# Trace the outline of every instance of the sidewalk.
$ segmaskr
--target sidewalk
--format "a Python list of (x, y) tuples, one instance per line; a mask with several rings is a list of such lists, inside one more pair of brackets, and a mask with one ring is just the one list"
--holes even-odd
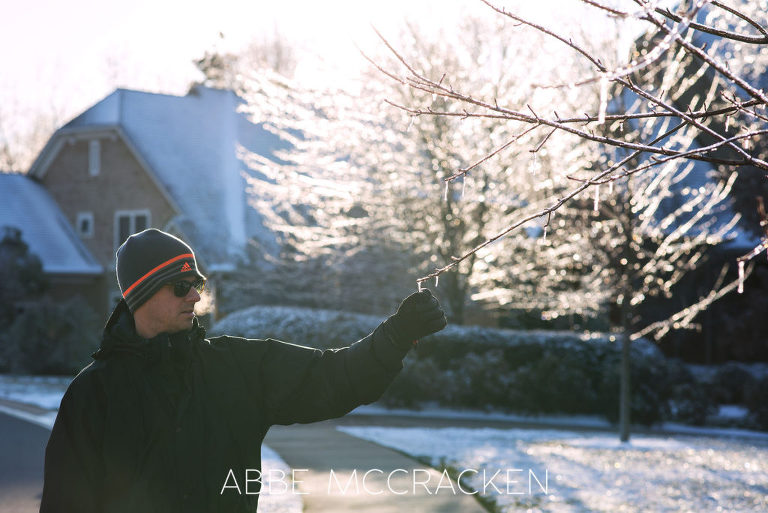
[(326, 421), (314, 424), (272, 427), (265, 440), (293, 469), (308, 469), (296, 473), (299, 491), (307, 495), (302, 495), (305, 513), (324, 512), (342, 512), (391, 513), (406, 511), (453, 513), (481, 513), (485, 511), (472, 496), (461, 492), (455, 483), (448, 483), (439, 472), (415, 461), (395, 451), (349, 435), (336, 430), (337, 421)]
[(55, 420), (56, 412), (44, 409), (36, 405), (17, 401), (0, 398), (0, 412), (22, 419), (50, 430)]

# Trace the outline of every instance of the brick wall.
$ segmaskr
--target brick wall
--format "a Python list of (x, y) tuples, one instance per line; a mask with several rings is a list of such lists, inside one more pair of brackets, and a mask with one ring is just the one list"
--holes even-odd
[[(89, 171), (89, 144), (91, 139), (79, 137), (67, 140), (47, 170), (42, 180), (44, 186), (54, 198), (77, 231), (78, 212), (91, 212), (93, 216), (93, 236), (81, 238), (93, 255), (107, 271), (100, 289), (105, 309), (117, 288), (114, 275), (115, 231), (115, 213), (119, 211), (148, 210), (150, 214), (150, 227), (163, 228), (176, 214), (168, 201), (119, 136), (106, 136), (102, 133), (98, 136), (100, 148), (100, 169), (98, 175), (92, 177)], [(92, 291), (86, 294), (93, 298)]]

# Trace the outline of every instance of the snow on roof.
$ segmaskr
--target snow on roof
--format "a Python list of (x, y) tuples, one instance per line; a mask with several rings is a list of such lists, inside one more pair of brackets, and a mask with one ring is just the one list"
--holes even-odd
[(247, 204), (245, 174), (248, 168), (237, 156), (238, 145), (271, 159), (272, 152), (282, 144), (278, 137), (258, 125), (248, 122), (245, 116), (237, 110), (242, 101), (232, 91), (196, 86), (184, 97), (118, 89), (64, 126), (62, 131), (92, 126), (119, 125), (170, 195), (183, 211), (176, 223), (212, 266), (231, 264), (243, 256), (248, 239), (255, 237), (266, 247), (274, 247), (274, 238)]
[(101, 274), (103, 270), (75, 233), (70, 224), (54, 200), (43, 187), (25, 175), (17, 174), (0, 174), (0, 226), (11, 226), (21, 230), (22, 240), (28, 244), (30, 252), (34, 253), (41, 259), (44, 270), (49, 273), (60, 274)]

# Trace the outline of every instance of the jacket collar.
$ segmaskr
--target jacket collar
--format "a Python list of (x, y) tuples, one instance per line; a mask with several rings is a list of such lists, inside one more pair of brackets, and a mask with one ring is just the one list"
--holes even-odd
[(167, 359), (168, 351), (172, 346), (186, 352), (191, 342), (203, 340), (205, 336), (205, 330), (199, 323), (197, 318), (193, 318), (193, 326), (187, 331), (172, 334), (162, 333), (150, 339), (142, 338), (136, 331), (134, 318), (125, 301), (121, 299), (108, 319), (103, 332), (100, 348), (91, 356), (95, 359), (102, 359), (117, 351), (132, 353), (150, 359)]

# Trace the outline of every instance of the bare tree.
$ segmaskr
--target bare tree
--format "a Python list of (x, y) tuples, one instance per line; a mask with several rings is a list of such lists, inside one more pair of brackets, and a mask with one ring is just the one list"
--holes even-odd
[[(565, 117), (555, 111), (548, 115), (540, 115), (527, 104), (518, 109), (502, 106), (496, 98), (482, 98), (471, 88), (445, 84), (416, 69), (406, 59), (394, 52), (411, 73), (404, 79), (382, 70), (389, 76), (415, 89), (463, 105), (459, 110), (438, 111), (430, 106), (400, 106), (415, 117), (423, 116), (506, 119), (510, 122), (529, 127), (550, 139), (552, 134), (572, 134), (583, 140), (633, 152), (621, 161), (600, 167), (589, 179), (575, 179), (579, 184), (565, 198), (561, 198), (535, 216), (523, 219), (498, 235), (503, 236), (535, 218), (547, 216), (586, 190), (676, 160), (693, 160), (737, 167), (750, 165), (768, 171), (768, 164), (749, 150), (750, 142), (765, 134), (765, 116), (758, 112), (768, 99), (763, 92), (729, 70), (728, 66), (685, 39), (685, 31), (705, 30), (723, 38), (754, 43), (763, 42), (764, 36), (749, 36), (718, 30), (691, 22), (708, 1), (700, 0), (680, 16), (637, 0), (640, 10), (635, 13), (625, 12), (591, 1), (586, 3), (615, 16), (646, 21), (664, 37), (650, 38), (655, 44), (621, 68), (610, 69), (603, 65), (601, 59), (584, 49), (571, 39), (567, 39), (550, 30), (482, 0), (501, 15), (560, 41), (593, 65), (593, 75), (563, 84), (551, 84), (539, 87), (554, 88), (585, 87), (588, 99), (593, 97), (592, 85), (599, 84), (600, 98), (598, 112)], [(703, 106), (695, 111), (678, 108), (664, 97), (667, 91), (659, 87), (681, 77), (674, 74), (665, 74), (661, 81), (653, 73), (651, 83), (638, 85), (631, 77), (649, 68), (665, 53), (671, 50), (677, 44), (684, 54), (694, 56), (725, 79), (732, 90), (721, 94), (722, 107), (713, 105), (717, 99), (709, 95)], [(625, 125), (642, 123), (654, 125), (669, 119), (679, 121), (665, 133), (656, 135), (647, 141), (635, 141), (634, 133), (628, 131), (624, 137), (596, 133), (594, 128), (607, 124), (616, 132)], [(643, 111), (629, 110), (608, 115), (609, 90), (612, 86), (631, 93), (641, 100), (640, 108), (649, 107)], [(696, 138), (704, 134), (714, 137), (717, 141), (707, 146), (688, 149), (675, 149), (665, 146), (670, 137), (684, 126), (695, 130), (688, 137)], [(712, 119), (726, 120), (725, 126), (739, 126), (739, 134), (728, 136), (717, 132), (704, 123)], [(745, 12), (735, 11), (738, 17), (763, 32), (755, 18), (761, 7), (745, 5)], [(480, 245), (421, 280), (431, 279), (454, 267), (484, 246)], [(452, 181), (464, 178), (472, 169), (464, 169), (446, 179)], [(728, 158), (713, 156), (713, 152), (722, 148), (731, 152)], [(633, 167), (626, 164), (638, 161), (644, 162)], [(516, 140), (509, 140), (508, 145), (521, 143)], [(749, 97), (740, 99), (741, 90)]]
[(61, 117), (56, 108), (51, 108), (49, 112), (40, 112), (32, 113), (24, 111), (16, 101), (0, 105), (0, 172), (26, 172), (39, 152), (55, 130)]
[[(562, 147), (552, 147), (533, 156), (526, 149), (497, 158), (495, 166), (484, 166), (476, 161), (505, 139), (532, 141), (526, 131), (514, 133), (504, 120), (489, 118), (463, 119), (459, 111), (457, 116), (414, 117), (383, 102), (401, 103), (428, 102), (431, 109), (448, 108), (445, 99), (397, 84), (383, 83), (373, 69), (358, 90), (312, 90), (303, 85), (260, 74), (249, 79), (246, 96), (253, 119), (266, 122), (292, 144), (289, 150), (279, 155), (285, 164), (255, 159), (251, 166), (268, 180), (256, 180), (253, 193), (269, 199), (253, 203), (262, 205), (263, 216), (306, 256), (325, 252), (338, 258), (353, 251), (356, 257), (345, 260), (347, 271), (357, 267), (360, 278), (377, 276), (388, 268), (380, 261), (361, 259), (357, 248), (379, 246), (381, 255), (396, 247), (404, 251), (411, 269), (426, 271), (430, 266), (476, 246), (506, 222), (522, 206), (560, 186), (547, 178), (556, 151), (565, 151), (573, 141), (562, 139)], [(516, 93), (515, 81), (531, 80), (538, 74), (527, 64), (535, 61), (536, 47), (513, 44), (499, 36), (498, 27), (472, 19), (464, 21), (461, 41), (429, 40), (413, 24), (400, 39), (410, 55), (433, 73), (443, 73), (469, 81), (493, 95)], [(436, 285), (445, 299), (453, 322), (464, 323), (466, 304), (492, 279), (482, 255), (472, 255)], [(470, 166), (475, 170), (471, 184), (448, 179), (459, 169)], [(295, 209), (307, 209), (312, 213), (309, 224)], [(516, 71), (526, 65), (531, 71), (529, 76), (522, 76)], [(470, 67), (476, 62), (486, 63), (481, 72)], [(389, 274), (390, 282), (400, 275)], [(543, 93), (540, 103), (551, 95)]]
[[(257, 70), (263, 70), (267, 69), (284, 76), (291, 77), (295, 70), (297, 62), (294, 47), (276, 28), (272, 34), (254, 37), (248, 45), (239, 52), (224, 52), (215, 48), (205, 52), (203, 56), (196, 60), (194, 64), (204, 76), (203, 84), (208, 86), (231, 89), (237, 91), (241, 90), (244, 77)], [(225, 38), (224, 34), (220, 34), (221, 40)]]
[[(527, 131), (533, 138), (523, 141), (510, 136), (497, 147), (505, 152), (515, 151), (532, 140), (542, 141), (529, 149), (534, 153), (564, 137), (577, 137), (586, 157), (574, 161), (578, 169), (567, 174), (574, 187), (547, 198), (543, 207), (532, 213), (523, 209), (497, 233), (462, 254), (454, 255), (418, 282), (435, 279), (459, 266), (496, 242), (535, 222), (549, 229), (555, 212), (563, 213), (592, 192), (597, 210), (624, 234), (613, 246), (621, 255), (617, 262), (626, 270), (643, 270), (639, 283), (626, 272), (616, 272), (616, 266), (604, 265), (596, 269), (615, 283), (616, 304), (621, 306), (624, 354), (622, 389), (621, 437), (628, 440), (628, 358), (630, 338), (689, 325), (697, 313), (738, 285), (722, 282), (708, 294), (665, 321), (646, 326), (630, 336), (631, 305), (649, 292), (648, 285), (656, 283), (667, 294), (685, 269), (690, 269), (702, 255), (696, 250), (725, 238), (734, 221), (715, 216), (707, 219), (693, 212), (709, 202), (708, 215), (724, 203), (737, 176), (758, 169), (764, 174), (768, 167), (758, 143), (767, 131), (765, 109), (768, 98), (763, 90), (768, 55), (760, 45), (767, 42), (765, 2), (738, 2), (736, 8), (705, 0), (682, 3), (676, 11), (661, 9), (653, 2), (636, 0), (621, 8), (590, 0), (582, 0), (584, 4), (625, 24), (625, 31), (640, 23), (645, 25), (645, 34), (628, 59), (614, 64), (594, 46), (566, 34), (563, 25), (548, 27), (484, 0), (480, 1), (510, 23), (509, 33), (524, 31), (540, 34), (562, 45), (591, 69), (586, 73), (564, 79), (556, 76), (531, 88), (522, 101), (510, 102), (458, 80), (449, 81), (428, 71), (384, 41), (407, 71), (402, 75), (381, 65), (381, 70), (396, 82), (445, 101), (445, 108), (435, 108), (433, 102), (400, 104), (401, 109), (415, 117), (504, 120), (518, 132)], [(702, 164), (725, 172), (726, 180), (708, 190), (702, 177), (693, 177), (700, 188), (681, 201), (671, 208), (658, 178), (673, 173), (670, 184), (680, 183), (694, 168), (685, 164)], [(555, 101), (545, 109), (536, 108), (529, 99), (542, 91), (580, 92), (583, 108), (579, 112)], [(469, 165), (444, 179), (448, 182), (467, 179), (476, 169)], [(768, 236), (739, 261), (743, 263), (768, 247)], [(655, 238), (643, 240), (637, 231), (640, 226), (657, 233)], [(603, 191), (614, 183), (607, 209)], [(643, 203), (647, 212), (657, 213), (642, 219)], [(644, 188), (636, 189), (637, 179), (645, 181)], [(482, 163), (498, 154), (490, 151)]]
[[(467, 298), (499, 304), (536, 305), (554, 314), (607, 312), (623, 344), (621, 437), (629, 439), (629, 351), (631, 339), (692, 325), (696, 314), (741, 283), (721, 278), (712, 289), (663, 321), (642, 324), (635, 307), (651, 297), (669, 297), (684, 275), (699, 265), (710, 247), (730, 237), (738, 220), (729, 201), (733, 186), (746, 170), (768, 170), (757, 142), (765, 132), (764, 95), (756, 83), (764, 75), (767, 56), (753, 50), (764, 38), (762, 6), (744, 3), (739, 11), (701, 0), (672, 12), (638, 0), (623, 10), (586, 0), (588, 7), (613, 19), (618, 28), (595, 42), (561, 24), (552, 29), (484, 1), (489, 12), (510, 23), (473, 30), (470, 22), (458, 37), (427, 42), (412, 29), (409, 37), (392, 45), (384, 38), (394, 60), (371, 60), (390, 80), (369, 80), (356, 90), (312, 90), (280, 77), (262, 73), (247, 79), (244, 90), (251, 116), (267, 123), (291, 145), (279, 165), (251, 155), (254, 174), (253, 200), (273, 228), (283, 233), (296, 260), (326, 255), (329, 262), (357, 265), (355, 284), (383, 268), (374, 248), (366, 258), (348, 259), (359, 247), (375, 248), (383, 240), (395, 238), (424, 271), (418, 286), (438, 279), (456, 321), (461, 320)], [(641, 23), (648, 28), (625, 61), (615, 58), (617, 36)], [(712, 46), (693, 37), (701, 32), (726, 43)], [(745, 260), (757, 254), (768, 244), (763, 240)], [(712, 170), (721, 173), (721, 182), (711, 180)], [(723, 62), (723, 51), (730, 51), (727, 67)], [(382, 99), (398, 109), (381, 108)], [(726, 29), (714, 27), (725, 17)], [(570, 54), (550, 50), (557, 45)]]

